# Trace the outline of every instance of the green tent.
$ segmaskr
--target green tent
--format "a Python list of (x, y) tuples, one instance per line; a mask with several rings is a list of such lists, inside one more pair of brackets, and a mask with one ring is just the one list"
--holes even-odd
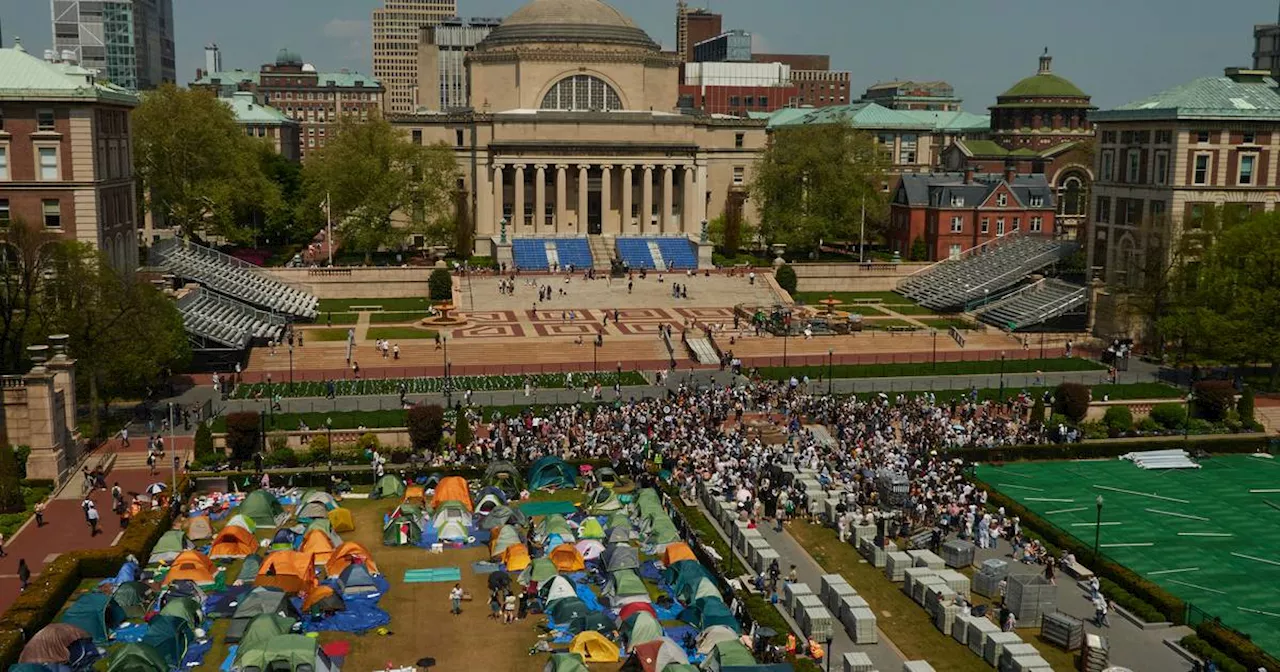
[(518, 509), (513, 509), (505, 505), (500, 505), (495, 507), (486, 514), (484, 516), (479, 524), (479, 529), (491, 530), (508, 524), (518, 526), (524, 526), (527, 522), (527, 517)]
[(139, 581), (130, 581), (119, 584), (113, 593), (112, 597), (125, 612), (129, 618), (141, 618), (145, 613), (153, 598), (153, 592), (147, 584)]
[(250, 622), (257, 616), (263, 614), (283, 614), (293, 617), (299, 616), (287, 594), (279, 589), (259, 586), (254, 588), (240, 598), (225, 636), (226, 643), (237, 643), (245, 632)]
[(685, 604), (692, 604), (702, 598), (722, 599), (721, 594), (714, 581), (709, 578), (703, 577), (699, 577), (689, 581), (682, 582), (680, 591), (677, 594), (678, 599)]
[(127, 643), (114, 650), (110, 656), (106, 672), (169, 672), (170, 666), (161, 653), (151, 646), (140, 643)]
[(328, 534), (332, 533), (331, 521), (326, 516), (310, 520), (306, 528), (306, 532), (309, 532), (313, 530), (321, 530)]
[(663, 570), (664, 577), (671, 586), (676, 595), (686, 594), (695, 588), (702, 579), (712, 580), (712, 575), (708, 570), (695, 560), (682, 560)]
[(647, 611), (639, 611), (625, 619), (620, 628), (620, 632), (623, 638), (627, 643), (628, 650), (636, 644), (651, 641), (664, 636), (664, 630), (655, 617)]
[(577, 618), (585, 616), (590, 613), (584, 601), (577, 597), (567, 597), (553, 601), (548, 605), (547, 613), (556, 624), (567, 624)]
[(514, 545), (522, 543), (519, 533), (516, 528), (510, 525), (504, 525), (496, 530), (492, 531), (492, 540), (490, 544), (490, 553), (492, 558), (497, 558), (508, 548)]
[(408, 515), (401, 506), (401, 510), (389, 516), (383, 532), (383, 541), (386, 546), (414, 546), (422, 536), (422, 523), (420, 518), (415, 515)]
[(743, 666), (747, 667), (756, 665), (756, 661), (748, 649), (739, 640), (727, 640), (719, 643), (715, 646), (702, 665), (703, 672), (719, 672), (727, 668)]
[(483, 480), (485, 486), (496, 486), (507, 492), (519, 492), (523, 487), (523, 479), (519, 471), (514, 464), (504, 461), (499, 461), (489, 464)]
[(649, 488), (645, 488), (636, 493), (635, 500), (635, 504), (637, 508), (642, 514), (657, 510), (658, 511), (662, 510), (661, 500), (656, 490)]
[(293, 618), (272, 613), (273, 614), (261, 614), (252, 618), (247, 625), (239, 642), (240, 648), (254, 648), (277, 636), (290, 633), (294, 625), (297, 621)]
[(177, 617), (187, 622), (190, 627), (194, 628), (203, 620), (203, 611), (198, 601), (189, 597), (178, 597), (180, 598), (169, 599), (159, 612), (162, 615)]
[(544, 518), (538, 529), (539, 536), (544, 539), (552, 535), (559, 535), (563, 541), (570, 542), (575, 540), (575, 536), (565, 517), (559, 514), (553, 514)]
[(236, 514), (230, 518), (224, 527), (238, 526), (252, 533), (256, 532), (257, 524), (252, 520), (240, 514)]
[(672, 543), (680, 540), (680, 535), (673, 522), (667, 518), (662, 518), (655, 521), (646, 538), (650, 544), (659, 545)]
[(534, 463), (530, 468), (528, 475), (528, 485), (531, 490), (539, 490), (555, 488), (572, 488), (576, 483), (576, 475), (572, 467), (558, 457), (552, 456), (545, 456)]
[(701, 630), (716, 625), (722, 626), (732, 629), (736, 633), (741, 633), (741, 626), (734, 617), (718, 594), (714, 596), (700, 598), (679, 613), (679, 619)]
[(588, 513), (595, 515), (601, 515), (619, 512), (624, 508), (624, 506), (618, 496), (609, 488), (602, 487), (595, 490), (587, 496), (584, 505)]
[(577, 535), (581, 539), (603, 539), (607, 536), (599, 521), (592, 516), (587, 518), (580, 524)]
[(242, 669), (250, 667), (277, 672), (287, 670), (297, 672), (301, 666), (309, 666), (310, 670), (325, 670), (331, 668), (319, 648), (317, 639), (297, 634), (286, 634), (273, 637), (253, 647), (239, 647), (234, 667)]
[(235, 579), (235, 583), (241, 584), (246, 583), (253, 583), (262, 564), (262, 557), (256, 554), (252, 554), (244, 558), (240, 571)]
[(692, 664), (686, 663), (670, 663), (658, 672), (699, 672), (697, 667)]
[(530, 564), (520, 573), (519, 580), (521, 584), (528, 585), (531, 581), (535, 581), (541, 584), (553, 577), (558, 575), (558, 570), (552, 561), (546, 557), (542, 557), (531, 560)]
[(589, 672), (589, 669), (583, 661), (577, 654), (567, 653), (560, 653), (552, 655), (543, 669), (543, 672)]
[(106, 642), (111, 629), (123, 622), (127, 616), (122, 608), (109, 596), (95, 592), (83, 595), (68, 607), (62, 616), (61, 621), (79, 627), (90, 635), (98, 643)]
[(593, 631), (598, 632), (607, 636), (614, 630), (616, 626), (609, 616), (600, 612), (590, 612), (584, 616), (575, 619), (568, 624), (568, 632), (573, 635), (586, 631)]
[(371, 499), (379, 499), (383, 498), (394, 499), (402, 498), (405, 492), (405, 486), (402, 480), (394, 475), (388, 474), (378, 479), (370, 496)]
[(256, 526), (275, 527), (286, 518), (283, 508), (276, 497), (267, 490), (255, 490), (248, 495), (236, 512), (253, 522)]
[(625, 597), (639, 595), (647, 595), (648, 592), (642, 580), (633, 569), (625, 569), (610, 573), (603, 590), (603, 594), (616, 597)]
[(618, 512), (609, 513), (607, 521), (607, 527), (612, 530), (613, 529), (623, 528), (628, 530), (633, 529), (631, 521), (626, 512)]
[(171, 562), (184, 551), (195, 547), (182, 530), (169, 530), (162, 535), (153, 548), (148, 564), (165, 563)]
[(176, 668), (180, 666), (187, 653), (189, 646), (197, 640), (191, 626), (188, 622), (178, 617), (160, 614), (154, 617), (149, 621), (147, 631), (141, 642), (145, 645), (150, 646), (163, 657), (169, 668)]

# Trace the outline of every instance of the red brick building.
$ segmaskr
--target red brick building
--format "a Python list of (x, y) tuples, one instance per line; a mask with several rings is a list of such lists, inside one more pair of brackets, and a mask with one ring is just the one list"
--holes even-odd
[(1011, 169), (1003, 173), (979, 174), (973, 170), (957, 173), (903, 174), (891, 203), (890, 240), (894, 250), (909, 258), (917, 240), (923, 241), (925, 249), (924, 260), (936, 261), (956, 256), (971, 248), (1010, 235), (1034, 235), (1051, 237), (1055, 229), (1055, 195), (1043, 174), (1018, 175)]
[(681, 84), (679, 88), (681, 108), (699, 109), (709, 114), (727, 114), (746, 117), (750, 112), (771, 112), (793, 105), (798, 93), (797, 86), (756, 87), (742, 86), (699, 86)]
[(138, 263), (138, 234), (131, 143), (130, 111), (139, 103), (136, 94), (96, 80), (93, 73), (73, 63), (45, 61), (30, 54), (17, 42), (12, 48), (0, 49), (0, 235), (16, 220), (38, 224), (48, 233), (83, 242), (103, 251), (117, 269), (133, 269)]

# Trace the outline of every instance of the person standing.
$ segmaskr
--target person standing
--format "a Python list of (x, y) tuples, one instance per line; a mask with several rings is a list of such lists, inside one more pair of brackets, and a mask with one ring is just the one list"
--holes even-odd
[(504, 624), (512, 624), (515, 620), (517, 601), (515, 595), (509, 590), (505, 593), (504, 604)]
[(91, 537), (96, 536), (99, 532), (98, 526), (99, 524), (99, 513), (92, 501), (89, 501), (89, 505), (86, 514), (87, 521), (91, 531)]
[(119, 433), (119, 436), (121, 440), (124, 447), (129, 447), (130, 445), (128, 431), (128, 427), (122, 427)]
[(0, 557), (7, 557), (7, 553), (4, 549), (5, 540), (4, 535), (0, 532)]
[(460, 586), (460, 583), (455, 583), (455, 585), (450, 592), (451, 614), (456, 615), (460, 615), (461, 611), (461, 601), (463, 596), (463, 592)]
[(17, 574), (20, 581), (20, 592), (25, 592), (25, 590), (29, 584), (31, 573), (25, 559), (19, 559)]
[(35, 504), (34, 511), (37, 527), (40, 528), (45, 525), (44, 516), (46, 506), (46, 502), (43, 500)]

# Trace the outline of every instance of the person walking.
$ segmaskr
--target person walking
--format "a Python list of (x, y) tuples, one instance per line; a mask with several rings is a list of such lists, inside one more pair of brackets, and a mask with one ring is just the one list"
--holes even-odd
[(91, 537), (96, 536), (99, 532), (98, 526), (99, 524), (99, 513), (92, 501), (89, 501), (89, 505), (86, 514), (86, 518), (91, 531)]
[(463, 596), (463, 592), (459, 583), (455, 583), (455, 586), (450, 590), (451, 615), (460, 615), (461, 611), (461, 601)]
[(505, 593), (504, 604), (504, 624), (512, 624), (515, 620), (517, 601), (515, 595), (509, 590)]
[(36, 521), (37, 527), (41, 528), (45, 525), (44, 516), (46, 506), (46, 502), (43, 500), (35, 504), (34, 509), (34, 514)]
[(0, 557), (7, 557), (8, 553), (4, 551), (5, 538), (3, 533), (0, 533)]
[(129, 447), (130, 445), (128, 429), (127, 427), (122, 427), (119, 433), (119, 436), (122, 442), (123, 447)]
[(29, 584), (31, 573), (29, 568), (24, 558), (19, 559), (17, 574), (20, 581), (20, 592), (25, 592), (25, 591)]

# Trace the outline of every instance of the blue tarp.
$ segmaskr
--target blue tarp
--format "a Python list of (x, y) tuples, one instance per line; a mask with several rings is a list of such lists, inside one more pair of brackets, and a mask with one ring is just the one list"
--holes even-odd
[(304, 617), (301, 623), (301, 631), (306, 632), (337, 631), (339, 632), (363, 633), (369, 630), (390, 624), (391, 618), (387, 612), (377, 607), (376, 600), (362, 600), (353, 598), (346, 601), (347, 609), (324, 618)]
[(596, 612), (600, 612), (604, 610), (603, 606), (599, 602), (598, 598), (589, 586), (579, 583), (574, 584), (576, 593), (590, 611)]

